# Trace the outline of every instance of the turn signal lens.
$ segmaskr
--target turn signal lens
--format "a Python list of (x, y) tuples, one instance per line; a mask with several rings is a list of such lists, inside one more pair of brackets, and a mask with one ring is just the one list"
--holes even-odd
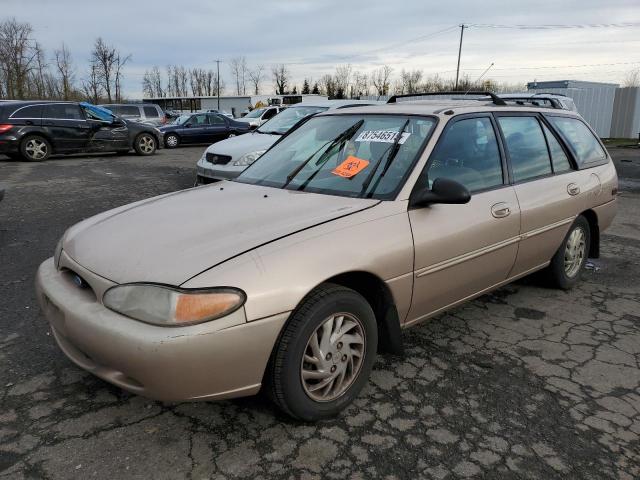
[(191, 325), (213, 320), (232, 313), (244, 304), (246, 296), (241, 290), (227, 287), (192, 290), (182, 289), (152, 284), (126, 284), (113, 287), (106, 291), (103, 297), (103, 304), (109, 309), (134, 319), (144, 322), (162, 326), (178, 326)]

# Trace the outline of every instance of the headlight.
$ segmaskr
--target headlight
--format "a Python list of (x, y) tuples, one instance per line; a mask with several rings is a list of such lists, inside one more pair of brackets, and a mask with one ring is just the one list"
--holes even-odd
[(255, 162), (261, 155), (265, 153), (266, 150), (261, 150), (248, 153), (239, 158), (239, 159), (232, 164), (235, 166), (248, 166)]
[(103, 304), (108, 308), (116, 312), (140, 321), (161, 326), (180, 326), (191, 325), (213, 320), (233, 312), (244, 304), (246, 296), (241, 290), (226, 287), (206, 289), (188, 290), (152, 284), (144, 284), (127, 284), (113, 287), (106, 291), (103, 297)]

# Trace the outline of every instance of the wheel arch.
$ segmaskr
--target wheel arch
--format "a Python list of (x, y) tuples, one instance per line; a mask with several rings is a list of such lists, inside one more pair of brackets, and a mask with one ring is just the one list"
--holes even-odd
[(589, 209), (582, 212), (581, 214), (587, 221), (589, 225), (590, 235), (590, 242), (588, 256), (590, 258), (600, 258), (600, 232), (598, 220), (598, 216), (594, 210)]
[(56, 152), (57, 146), (52, 137), (48, 133), (37, 130), (31, 130), (29, 131), (25, 131), (21, 136), (19, 140), (19, 144), (18, 151), (20, 151), (22, 145), (26, 138), (33, 136), (38, 136), (43, 138), (51, 145), (52, 154)]
[(364, 297), (374, 311), (378, 328), (379, 351), (402, 355), (403, 349), (402, 336), (399, 317), (394, 298), (389, 287), (381, 278), (374, 274), (366, 271), (350, 271), (339, 274), (327, 279), (323, 283), (334, 283), (352, 289)]

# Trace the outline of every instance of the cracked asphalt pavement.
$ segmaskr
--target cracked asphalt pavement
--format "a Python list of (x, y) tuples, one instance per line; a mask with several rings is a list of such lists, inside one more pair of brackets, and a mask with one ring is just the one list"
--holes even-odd
[[(217, 403), (163, 404), (124, 392), (76, 368), (58, 349), (36, 304), (32, 283), (38, 264), (52, 254), (57, 240), (68, 226), (98, 212), (143, 198), (188, 187), (193, 183), (195, 162), (204, 146), (160, 151), (155, 157), (80, 156), (33, 164), (0, 160), (0, 181), (9, 187), (0, 207), (0, 479), (166, 479), (271, 478), (392, 479), (417, 478), (632, 479), (640, 477), (640, 149), (612, 149), (621, 178), (619, 215), (602, 239), (602, 255), (584, 275), (584, 281), (571, 292), (548, 289), (535, 276), (507, 286), (405, 332), (405, 356), (380, 356), (369, 384), (352, 406), (336, 419), (315, 424), (298, 423), (280, 414), (261, 396)], [(211, 222), (215, 222), (217, 205), (211, 205)]]

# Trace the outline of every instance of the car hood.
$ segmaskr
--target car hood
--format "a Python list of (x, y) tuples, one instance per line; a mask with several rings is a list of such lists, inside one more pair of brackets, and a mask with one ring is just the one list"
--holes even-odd
[(64, 237), (63, 250), (80, 265), (97, 274), (116, 283), (151, 282), (179, 285), (201, 272), (257, 247), (297, 232), (373, 206), (380, 201), (299, 192), (232, 182), (224, 182), (157, 197), (109, 211), (86, 220), (71, 228)]
[(239, 118), (236, 118), (235, 121), (238, 122), (252, 124), (258, 124), (260, 123), (260, 119), (258, 118), (250, 118), (243, 117)]
[(210, 153), (214, 153), (218, 155), (225, 155), (230, 156), (234, 160), (239, 157), (248, 153), (261, 150), (265, 150), (272, 146), (282, 136), (276, 135), (253, 132), (220, 141), (208, 147), (206, 151)]

